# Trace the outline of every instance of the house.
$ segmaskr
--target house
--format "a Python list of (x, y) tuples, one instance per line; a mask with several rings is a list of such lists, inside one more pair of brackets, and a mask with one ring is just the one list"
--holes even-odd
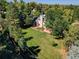
[(51, 30), (52, 31), (50, 28), (46, 28), (45, 24), (46, 18), (45, 14), (41, 14), (38, 18), (35, 19), (33, 26), (37, 28), (42, 28), (43, 29), (43, 33), (44, 32), (51, 34)]
[(35, 21), (33, 25), (35, 27), (40, 28), (44, 28), (45, 26), (45, 21), (46, 19), (45, 14), (41, 14)]

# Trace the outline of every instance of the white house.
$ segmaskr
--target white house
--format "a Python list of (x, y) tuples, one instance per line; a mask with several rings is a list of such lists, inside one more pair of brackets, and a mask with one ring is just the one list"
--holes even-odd
[(36, 27), (41, 28), (45, 27), (44, 24), (45, 26), (45, 21), (46, 19), (45, 14), (40, 15), (37, 19), (36, 19), (34, 24), (35, 26)]
[(43, 14), (39, 16), (35, 21), (33, 25), (37, 28), (43, 28), (43, 31), (48, 33), (51, 34), (51, 29), (50, 28), (46, 28), (45, 24), (46, 18), (45, 14)]

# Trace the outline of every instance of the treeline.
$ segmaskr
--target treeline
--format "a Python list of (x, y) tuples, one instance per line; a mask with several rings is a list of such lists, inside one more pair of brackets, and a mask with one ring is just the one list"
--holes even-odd
[(7, 0), (0, 0), (0, 59), (36, 59), (37, 55), (36, 49), (39, 48), (35, 46), (29, 47), (28, 48), (27, 43), (26, 40), (27, 42), (29, 38), (29, 40), (33, 38), (32, 37), (26, 38), (24, 37), (24, 33), (22, 31), (22, 27), (26, 25), (27, 24), (31, 23), (31, 18), (33, 17), (29, 14), (31, 14), (30, 10), (27, 9), (26, 6), (25, 2), (21, 0), (20, 1), (19, 3), (17, 0), (13, 0), (13, 2), (7, 2)]

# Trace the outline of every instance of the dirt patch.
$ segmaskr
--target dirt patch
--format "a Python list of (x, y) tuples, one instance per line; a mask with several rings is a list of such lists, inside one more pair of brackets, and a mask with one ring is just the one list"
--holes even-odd
[(44, 32), (50, 34), (51, 34), (52, 30), (51, 29), (47, 29), (35, 27), (32, 27), (32, 29), (42, 31), (40, 32)]
[(51, 29), (44, 29), (43, 31), (49, 34), (51, 34), (52, 30), (51, 32)]
[(67, 52), (65, 48), (61, 48), (59, 51), (62, 57), (62, 59), (67, 59)]

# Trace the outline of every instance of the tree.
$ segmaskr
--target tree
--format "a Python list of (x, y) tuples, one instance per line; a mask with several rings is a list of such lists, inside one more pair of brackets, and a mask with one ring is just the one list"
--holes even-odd
[(68, 23), (69, 21), (69, 25), (70, 24), (74, 22), (73, 16), (74, 14), (74, 10), (72, 9), (64, 9), (63, 11), (64, 13), (62, 17), (64, 18), (62, 19), (65, 19)]
[(59, 20), (54, 21), (52, 30), (52, 34), (58, 38), (64, 38), (65, 34), (65, 30), (66, 32), (68, 30), (68, 26), (69, 26), (67, 21), (66, 21), (62, 19), (57, 19)]
[(74, 18), (75, 20), (79, 20), (79, 7), (78, 6), (75, 10), (74, 8)]
[(52, 29), (52, 33), (54, 36), (61, 37), (63, 38), (64, 36), (64, 31), (68, 30), (68, 28), (69, 24), (67, 20), (63, 17), (64, 13), (62, 8), (52, 8), (54, 9), (49, 9), (46, 14), (47, 20), (46, 21), (46, 25), (47, 27)]
[(54, 21), (58, 19), (62, 19), (61, 18), (63, 14), (63, 11), (60, 9), (55, 9), (51, 8), (47, 10), (46, 15), (47, 20), (46, 21), (46, 26), (50, 28), (52, 28), (53, 24)]
[[(1, 26), (4, 25), (3, 28), (2, 32), (1, 30), (0, 33), (0, 43), (2, 46), (3, 48), (0, 52), (0, 58), (4, 59), (5, 57), (7, 58), (10, 59), (8, 58), (12, 59), (16, 59), (14, 58), (19, 59), (28, 59), (26, 58), (30, 59), (34, 58), (35, 59), (35, 54), (31, 54), (33, 53), (29, 51), (30, 49), (29, 48), (25, 43), (25, 39), (24, 38), (21, 30), (22, 30), (18, 24), (19, 23), (18, 20), (20, 19), (14, 18), (13, 17), (13, 12), (12, 5), (8, 4), (7, 8), (6, 9), (6, 18), (1, 20), (5, 20), (5, 22), (2, 21), (2, 24), (0, 22), (1, 28), (3, 27)], [(24, 43), (21, 45), (19, 45), (20, 43)], [(5, 46), (4, 48), (3, 46), (4, 44)], [(15, 13), (16, 13), (16, 12), (15, 11)], [(1, 15), (1, 14), (0, 13), (0, 15)], [(9, 57), (7, 57), (7, 56), (8, 56)], [(33, 57), (32, 58), (32, 56), (33, 56)]]
[(74, 44), (78, 46), (79, 46), (78, 41), (79, 43), (79, 24), (73, 23), (69, 28), (69, 32), (67, 34), (65, 40), (66, 38), (66, 46), (70, 47), (73, 43)]

